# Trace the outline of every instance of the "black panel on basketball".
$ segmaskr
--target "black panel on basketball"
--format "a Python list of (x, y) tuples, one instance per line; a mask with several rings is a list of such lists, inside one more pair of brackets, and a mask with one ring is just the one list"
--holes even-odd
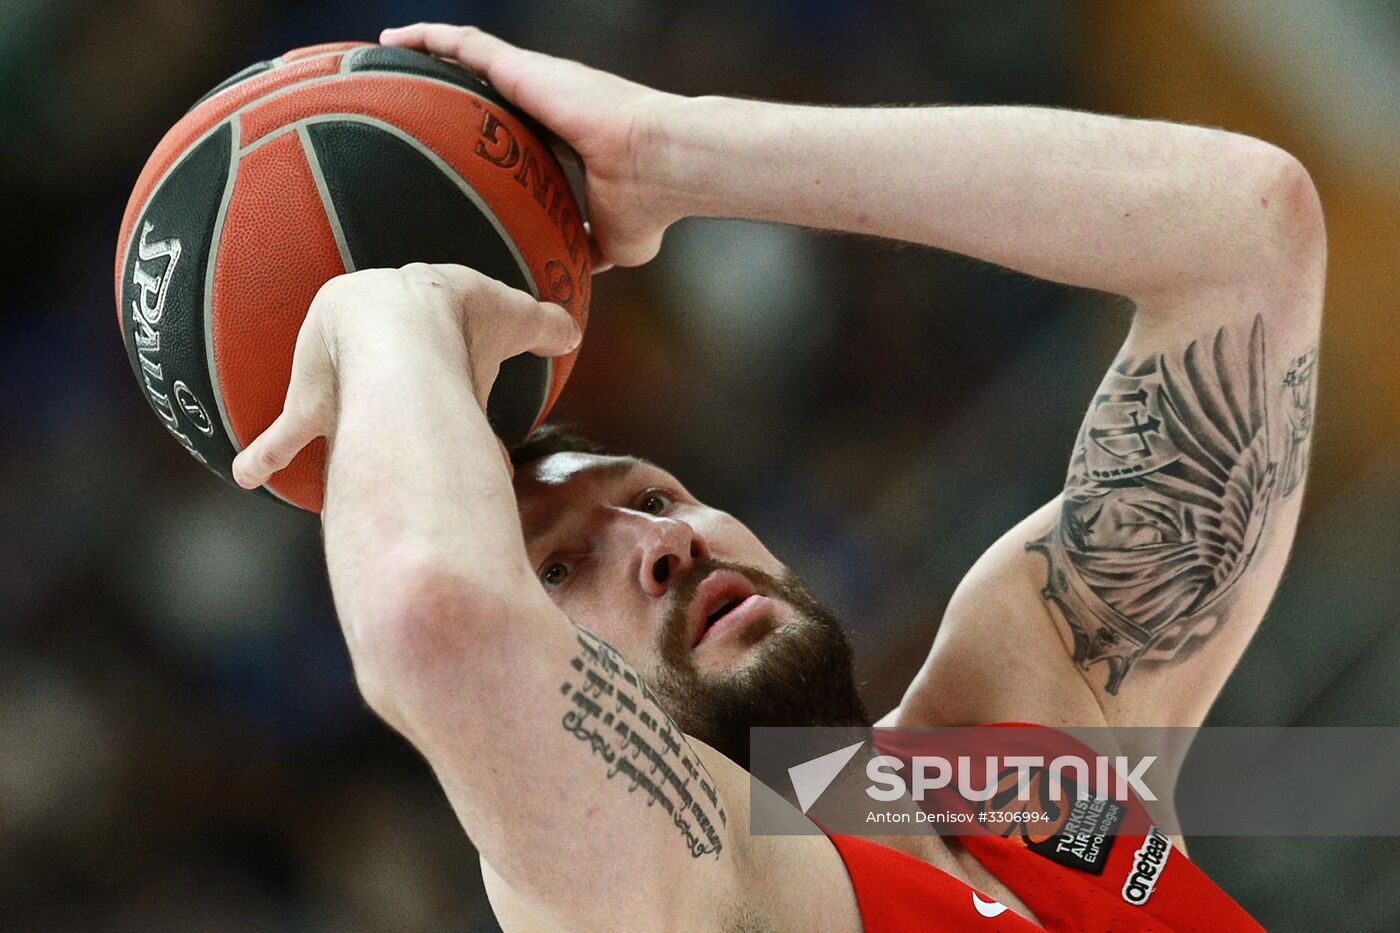
[(399, 47), (369, 46), (355, 49), (348, 69), (353, 72), (374, 71), (413, 74), (429, 77), (469, 90), (488, 99), (502, 107), (509, 107), (496, 91), (485, 82), (460, 67), (423, 53)]
[(556, 142), (555, 137), (529, 115), (515, 109), (489, 84), (463, 68), (414, 50), (396, 47), (370, 46), (354, 50), (349, 67), (352, 72), (374, 71), (417, 75), (434, 79), (460, 87), (486, 99), (508, 111), (547, 147), (553, 147)]
[(262, 61), (249, 66), (222, 82), (200, 98), (188, 109), (193, 110), (211, 98), (225, 90), (247, 79), (271, 69), (275, 63), (271, 61)]
[[(356, 269), (398, 267), (413, 262), (460, 263), (516, 288), (531, 292), (531, 283), (495, 225), (444, 171), (413, 143), (385, 129), (360, 122), (331, 121), (310, 124), (308, 132), (349, 251)], [(538, 415), (548, 388), (549, 361), (530, 353), (504, 362), (488, 403), (488, 415), (493, 428), (508, 444), (523, 440)]]
[(204, 298), (209, 253), (228, 176), (233, 141), (231, 125), (226, 121), (191, 149), (160, 184), (137, 217), (122, 276), (123, 323), (129, 361), (147, 399), (169, 431), (187, 448), (226, 478), (231, 476), (230, 465), (235, 452), (220, 419), (206, 356)]

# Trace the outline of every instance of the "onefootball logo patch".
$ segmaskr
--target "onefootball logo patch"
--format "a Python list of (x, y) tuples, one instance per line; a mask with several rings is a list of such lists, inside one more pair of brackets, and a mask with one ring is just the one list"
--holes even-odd
[(1125, 882), (1122, 892), (1123, 900), (1135, 906), (1143, 906), (1152, 894), (1163, 871), (1171, 850), (1170, 839), (1154, 826), (1149, 830), (1142, 845), (1134, 855), (1132, 871)]

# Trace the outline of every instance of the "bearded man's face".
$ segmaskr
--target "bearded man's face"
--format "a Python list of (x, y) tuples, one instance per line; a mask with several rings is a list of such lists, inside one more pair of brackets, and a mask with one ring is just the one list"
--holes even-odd
[(680, 728), (747, 767), (750, 726), (868, 725), (869, 721), (854, 682), (852, 653), (840, 624), (797, 577), (781, 564), (746, 526), (728, 514), (700, 503), (667, 471), (637, 458), (569, 452), (551, 454), (521, 468), (514, 477), (528, 554), (543, 587), (571, 620), (609, 642), (643, 677)]

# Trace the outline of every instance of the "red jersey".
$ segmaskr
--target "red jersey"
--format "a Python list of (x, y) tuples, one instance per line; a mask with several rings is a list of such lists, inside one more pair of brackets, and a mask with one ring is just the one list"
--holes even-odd
[[(1039, 838), (1021, 833), (964, 835), (959, 840), (979, 862), (1027, 905), (1046, 930), (1126, 933), (1259, 932), (1264, 929), (1153, 826), (1132, 835), (1095, 836), (1088, 847), (1057, 846), (1054, 837)], [(853, 886), (866, 933), (902, 933), (933, 930), (1033, 931), (1037, 927), (948, 873), (897, 850), (855, 836), (829, 835), (844, 862)], [(1131, 801), (1122, 825), (1149, 826), (1150, 820), (1139, 801)], [(1077, 741), (1052, 729), (1043, 729), (1046, 749)], [(898, 756), (899, 733), (876, 738), (882, 752)]]

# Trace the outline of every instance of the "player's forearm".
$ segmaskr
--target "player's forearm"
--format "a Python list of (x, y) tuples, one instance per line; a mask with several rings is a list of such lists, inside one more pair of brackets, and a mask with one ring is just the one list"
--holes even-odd
[[(368, 317), (354, 322), (359, 332), (338, 341), (338, 420), (328, 468), (324, 519), (327, 563), (339, 613), (353, 654), (370, 644), (398, 649), (416, 637), (436, 638), (428, 628), (436, 604), (455, 600), (456, 626), (469, 639), (474, 615), (490, 615), (489, 606), (474, 614), (470, 599), (529, 576), (513, 494), (495, 439), (471, 387), (469, 364), (462, 333), (448, 322), (426, 316), (412, 321)], [(384, 631), (407, 624), (421, 626), (419, 632)]]
[(1232, 282), (1262, 265), (1289, 263), (1289, 251), (1316, 208), (1310, 181), (1295, 159), (1260, 141), (1213, 129), (1026, 107), (952, 107), (848, 109), (805, 107), (702, 97), (675, 105), (657, 122), (661, 172), (678, 214), (742, 217), (829, 228), (922, 243), (979, 258), (1048, 279), (1135, 296)]

